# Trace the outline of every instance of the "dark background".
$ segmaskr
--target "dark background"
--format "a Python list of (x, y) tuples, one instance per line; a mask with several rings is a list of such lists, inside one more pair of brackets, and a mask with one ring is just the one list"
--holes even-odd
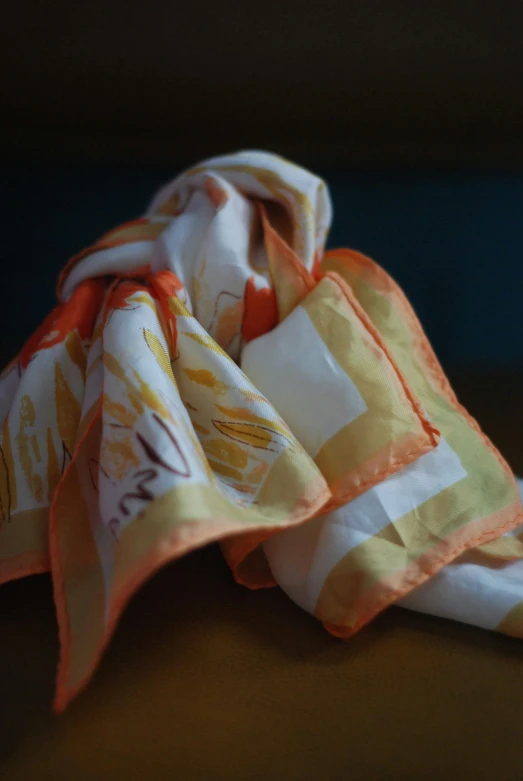
[[(325, 175), (330, 185), (336, 213), (330, 244), (353, 246), (373, 256), (397, 278), (411, 299), (462, 400), (519, 474), (523, 474), (523, 312), (523, 99), (523, 0), (404, 0), (219, 2), (11, 0), (0, 7), (0, 363), (7, 362), (53, 304), (55, 276), (68, 257), (117, 222), (139, 215), (157, 185), (203, 157), (254, 146), (279, 152)], [(6, 781), (217, 779), (415, 781), (521, 779), (522, 724), (521, 641), (393, 608), (343, 646), (276, 589), (251, 593), (235, 585), (219, 552), (211, 547), (164, 568), (132, 601), (90, 687), (61, 719), (49, 713), (58, 651), (50, 579), (24, 578), (0, 588), (1, 676), (0, 776)]]
[(136, 2), (23, 2), (2, 9), (3, 40), (0, 48), (2, 121), (0, 125), (3, 297), (0, 313), (0, 358), (7, 361), (54, 303), (54, 279), (67, 258), (117, 222), (139, 215), (156, 187), (184, 167), (207, 156), (251, 146), (280, 152), (326, 176), (330, 185), (336, 211), (330, 244), (351, 246), (373, 256), (396, 277), (409, 295), (444, 366), (523, 372), (521, 297), (523, 292), (523, 61), (521, 53), (523, 2), (376, 1), (311, 3), (269, 0), (263, 4)]

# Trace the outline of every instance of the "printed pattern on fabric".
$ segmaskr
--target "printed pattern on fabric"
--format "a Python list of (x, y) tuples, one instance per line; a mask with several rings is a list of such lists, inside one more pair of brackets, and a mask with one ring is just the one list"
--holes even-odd
[(210, 160), (185, 172), (158, 193), (143, 217), (118, 227), (70, 260), (58, 279), (58, 305), (0, 377), (0, 581), (51, 570), (62, 646), (55, 704), (59, 711), (88, 683), (129, 597), (162, 565), (199, 546), (218, 540), (236, 580), (252, 589), (277, 585), (335, 635), (348, 636), (393, 602), (523, 637), (523, 511), (515, 480), (500, 455), (458, 403), (407, 301), (390, 277), (369, 259), (349, 250), (323, 252), (332, 212), (326, 184), (300, 167), (264, 152), (244, 152)]

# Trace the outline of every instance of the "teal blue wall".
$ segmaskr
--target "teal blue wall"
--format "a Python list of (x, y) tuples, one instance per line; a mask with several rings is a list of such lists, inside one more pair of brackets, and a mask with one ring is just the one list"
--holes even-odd
[[(398, 280), (413, 303), (440, 358), (447, 365), (523, 366), (523, 174), (496, 172), (409, 172), (323, 171), (332, 191), (335, 213), (330, 246), (349, 246), (372, 256)], [(41, 167), (5, 171), (0, 182), (0, 198), (3, 218), (0, 257), (3, 269), (2, 304), (0, 308), (0, 338), (4, 355), (6, 344), (18, 346), (54, 304), (54, 280), (66, 259), (115, 224), (139, 215), (154, 189), (177, 171), (154, 169), (76, 168), (48, 169)]]
[(331, 239), (334, 244), (348, 244), (372, 256), (394, 276), (408, 294), (438, 354), (446, 364), (484, 364), (523, 367), (523, 176), (498, 173), (400, 173), (378, 174), (354, 173), (331, 175), (331, 186), (336, 212)]

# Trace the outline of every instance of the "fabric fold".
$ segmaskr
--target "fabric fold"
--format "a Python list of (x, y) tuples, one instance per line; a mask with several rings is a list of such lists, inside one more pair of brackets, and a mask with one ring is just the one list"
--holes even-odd
[(250, 589), (280, 585), (297, 604), (317, 617), (335, 635), (347, 637), (393, 602), (523, 637), (522, 506), (516, 483), (505, 461), (457, 401), (410, 306), (391, 278), (370, 260), (350, 250), (323, 252), (332, 213), (328, 190), (318, 177), (279, 157), (261, 152), (243, 152), (204, 162), (177, 177), (154, 197), (144, 216), (113, 229), (68, 262), (58, 280), (58, 305), (0, 377), (0, 582), (51, 569), (61, 644), (55, 707), (60, 711), (87, 684), (129, 598), (160, 567), (199, 546), (218, 541), (236, 580)]

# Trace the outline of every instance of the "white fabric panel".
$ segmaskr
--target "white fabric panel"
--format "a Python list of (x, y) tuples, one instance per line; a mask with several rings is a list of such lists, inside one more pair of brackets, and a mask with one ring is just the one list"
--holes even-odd
[(141, 267), (149, 262), (154, 245), (154, 241), (139, 241), (98, 251), (87, 257), (76, 265), (69, 274), (63, 287), (63, 296), (65, 300), (69, 300), (77, 286), (88, 279), (103, 275), (116, 275), (126, 273)]
[[(445, 439), (441, 439), (437, 447), (410, 464), (402, 470), (392, 475), (373, 489), (382, 506), (382, 518), (378, 523), (381, 529), (387, 522), (399, 519), (448, 487), (465, 478), (467, 474), (459, 459)], [(352, 503), (357, 504), (358, 500)]]
[(369, 533), (365, 532), (351, 524), (349, 505), (345, 505), (340, 508), (292, 530), (287, 530), (271, 538), (264, 543), (264, 550), (272, 572), (279, 585), (296, 603), (309, 612), (313, 611), (325, 579), (332, 568), (342, 556), (370, 537)]
[[(224, 343), (218, 330), (221, 313), (235, 304), (240, 306), (245, 294), (245, 287), (249, 278), (254, 275), (249, 260), (249, 253), (253, 251), (252, 240), (253, 228), (256, 211), (251, 201), (245, 198), (220, 177), (209, 177), (225, 201), (218, 208), (205, 193), (195, 192), (191, 197), (183, 214), (174, 219), (158, 238), (154, 250), (151, 265), (153, 271), (160, 271), (166, 268), (174, 272), (188, 292), (191, 305), (191, 311), (203, 327), (236, 361), (239, 357), (240, 347), (241, 314), (238, 314), (236, 332), (227, 335), (228, 339)], [(259, 287), (269, 285), (262, 274), (255, 274)]]
[(264, 543), (264, 549), (274, 577), (286, 593), (306, 610), (312, 613), (327, 576), (336, 564), (353, 548), (439, 493), (465, 477), (466, 473), (459, 459), (443, 438), (437, 447), (400, 471), (342, 507), (317, 519), (313, 528), (311, 523), (285, 531)]
[(354, 384), (327, 348), (304, 308), (299, 305), (279, 326), (269, 333), (249, 343), (244, 349), (242, 360), (242, 369), (255, 385), (276, 408), (310, 456), (315, 457), (321, 448), (332, 436), (367, 410), (365, 402)]
[[(427, 582), (413, 591), (397, 603), (401, 606), (413, 610), (472, 624), (488, 629), (495, 629), (510, 609), (523, 599), (523, 561), (510, 562), (500, 568), (491, 568), (457, 561), (444, 568)], [(523, 498), (523, 480), (516, 478), (520, 492)], [(521, 532), (521, 526), (506, 535), (511, 536), (517, 532)]]
[(11, 406), (17, 389), (20, 382), (20, 378), (21, 372), (20, 368), (17, 364), (13, 364), (9, 369), (3, 372), (0, 376), (0, 423), (2, 423), (7, 415)]
[[(115, 310), (104, 328), (104, 349), (107, 354), (116, 355), (123, 366), (131, 367), (126, 374), (131, 385), (137, 382), (134, 371), (142, 378), (154, 378), (154, 391), (168, 410), (177, 425), (163, 421), (148, 408), (139, 416), (134, 424), (133, 436), (151, 443), (169, 464), (170, 470), (158, 469), (154, 480), (147, 485), (153, 496), (160, 496), (182, 483), (206, 484), (208, 480), (207, 472), (188, 434), (193, 428), (187, 411), (174, 384), (163, 371), (159, 371), (156, 357), (148, 347), (144, 337), (144, 327), (154, 333), (167, 353), (167, 347), (156, 314), (143, 302), (134, 302), (135, 306), (123, 311)], [(141, 465), (126, 469), (124, 474), (113, 475), (113, 467), (119, 467), (111, 450), (105, 447), (103, 438), (100, 450), (100, 520), (107, 525), (114, 518), (118, 519), (120, 531), (136, 514), (123, 515), (119, 502), (123, 495), (140, 493), (136, 490), (137, 481), (141, 480)], [(128, 387), (105, 366), (103, 381), (103, 394), (114, 404), (128, 405)], [(104, 406), (103, 415), (104, 432), (112, 427), (113, 419), (110, 407)], [(116, 429), (124, 439), (128, 435), (125, 429)], [(117, 435), (113, 431), (108, 440), (113, 441)]]
[(148, 216), (154, 215), (171, 196), (176, 195), (180, 198), (180, 206), (184, 209), (194, 190), (202, 190), (206, 178), (218, 175), (244, 195), (279, 201), (288, 211), (293, 223), (293, 247), (306, 267), (311, 271), (316, 252), (322, 253), (332, 217), (332, 208), (329, 193), (322, 180), (308, 171), (280, 157), (258, 150), (249, 150), (207, 160), (204, 165), (195, 166), (162, 188), (155, 196), (147, 211)]
[(510, 609), (523, 599), (523, 561), (516, 561), (498, 569), (490, 568), (468, 563), (453, 563), (446, 566), (428, 581), (414, 590), (404, 598), (398, 601), (398, 605), (413, 610), (476, 625), (491, 630), (495, 629)]
[[(38, 353), (29, 363), (16, 387), (8, 420), (11, 441), (17, 442), (19, 449), (24, 447), (21, 443), (25, 438), (26, 446), (31, 440), (33, 450), (36, 444), (40, 456), (47, 453), (47, 436), (50, 428), (55, 450), (61, 457), (62, 453), (62, 444), (57, 425), (57, 411), (55, 401), (55, 366), (58, 365), (76, 400), (81, 399), (83, 391), (83, 381), (81, 372), (69, 357), (63, 343), (59, 343)], [(21, 459), (14, 458), (14, 473), (17, 485), (18, 499), (16, 510), (20, 512), (48, 505), (48, 497), (44, 490), (37, 499)], [(47, 479), (47, 458), (34, 458), (33, 466), (34, 473), (45, 487)], [(23, 398), (30, 399), (32, 410), (38, 410), (40, 414), (31, 416)], [(3, 433), (0, 427), (0, 447), (3, 442)], [(28, 389), (32, 390), (29, 398)]]

